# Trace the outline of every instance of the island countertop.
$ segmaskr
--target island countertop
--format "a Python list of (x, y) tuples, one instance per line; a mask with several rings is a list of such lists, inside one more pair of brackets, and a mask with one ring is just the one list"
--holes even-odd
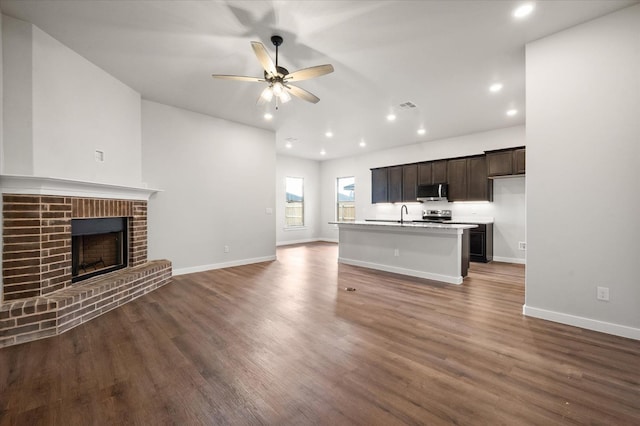
[(478, 227), (473, 224), (458, 224), (425, 222), (361, 221), (350, 222), (332, 221), (339, 229), (339, 250), (338, 261), (342, 263), (390, 272), (455, 284), (461, 284), (467, 273), (469, 262), (469, 229)]
[(432, 229), (453, 230), (451, 229), (460, 230), (469, 229), (478, 227), (474, 224), (446, 223), (422, 222), (405, 221), (402, 223), (395, 221), (374, 221), (370, 220), (364, 221), (356, 220), (358, 221), (330, 221), (329, 224), (333, 224), (341, 226), (347, 225), (360, 226), (381, 226), (409, 228), (427, 228)]

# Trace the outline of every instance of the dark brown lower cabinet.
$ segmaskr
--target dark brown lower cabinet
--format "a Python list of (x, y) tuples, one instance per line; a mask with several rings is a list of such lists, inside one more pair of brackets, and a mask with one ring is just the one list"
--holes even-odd
[(476, 262), (481, 262), (486, 263), (492, 261), (493, 257), (493, 224), (477, 224), (479, 227), (470, 229), (469, 239), (470, 251), (469, 249), (470, 260)]

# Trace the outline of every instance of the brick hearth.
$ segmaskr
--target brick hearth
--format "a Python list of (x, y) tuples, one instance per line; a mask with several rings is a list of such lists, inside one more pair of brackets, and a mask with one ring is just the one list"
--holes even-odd
[[(147, 262), (147, 202), (142, 200), (126, 200), (40, 195), (3, 194), (3, 292), (0, 307), (0, 347), (40, 338), (61, 333), (81, 323), (169, 282), (171, 275), (171, 263), (167, 261)], [(129, 221), (129, 246), (128, 253), (129, 267), (72, 285), (71, 218), (127, 217)]]

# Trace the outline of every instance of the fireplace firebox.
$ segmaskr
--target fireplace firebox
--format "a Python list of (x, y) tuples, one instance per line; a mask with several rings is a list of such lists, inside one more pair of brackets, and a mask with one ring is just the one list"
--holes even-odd
[(127, 217), (110, 217), (109, 218), (71, 219), (72, 249), (72, 282), (78, 282), (102, 274), (124, 268), (128, 265)]

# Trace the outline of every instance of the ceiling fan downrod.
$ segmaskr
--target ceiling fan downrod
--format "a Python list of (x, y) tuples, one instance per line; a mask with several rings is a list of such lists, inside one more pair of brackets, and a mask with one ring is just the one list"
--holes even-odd
[(278, 35), (274, 35), (271, 37), (271, 41), (276, 48), (276, 62), (275, 60), (276, 69), (278, 69), (278, 49), (281, 44), (282, 46), (283, 40), (284, 39), (280, 36)]

